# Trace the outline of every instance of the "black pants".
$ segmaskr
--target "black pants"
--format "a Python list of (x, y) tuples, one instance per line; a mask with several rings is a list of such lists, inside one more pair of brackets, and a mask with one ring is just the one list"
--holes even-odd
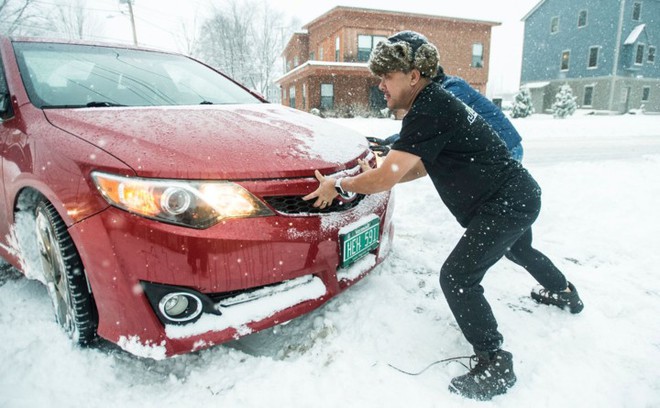
[(566, 278), (552, 263), (546, 256), (532, 247), (532, 233), (531, 226), (539, 214), (541, 204), (539, 187), (529, 174), (523, 174), (509, 182), (478, 210), (467, 226), (466, 231), (442, 267), (440, 278), (441, 287), (453, 314), (464, 335), (476, 352), (486, 352), (499, 349), (504, 339), (497, 329), (497, 322), (485, 297), (483, 288), (480, 284), (487, 270), (504, 256), (526, 269), (545, 288), (556, 291), (564, 290), (567, 286)]

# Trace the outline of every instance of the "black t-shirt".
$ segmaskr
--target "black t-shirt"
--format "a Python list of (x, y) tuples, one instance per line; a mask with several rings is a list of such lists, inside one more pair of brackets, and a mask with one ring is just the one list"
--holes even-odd
[(508, 180), (526, 172), (519, 163), (512, 159), (504, 143), (483, 119), (470, 108), (447, 92), (438, 83), (432, 82), (421, 91), (403, 120), (400, 139), (392, 146), (393, 149), (410, 153), (420, 157), (442, 200), (462, 226), (466, 226), (479, 207), (484, 203)]

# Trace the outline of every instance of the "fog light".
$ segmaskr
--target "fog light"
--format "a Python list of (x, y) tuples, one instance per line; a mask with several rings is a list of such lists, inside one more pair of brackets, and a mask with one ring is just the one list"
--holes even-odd
[(201, 314), (202, 310), (202, 303), (201, 299), (191, 293), (177, 292), (173, 292), (163, 296), (159, 303), (159, 310), (165, 318), (174, 322), (185, 322), (193, 320)]
[(164, 309), (164, 313), (169, 316), (174, 317), (178, 316), (183, 313), (188, 308), (189, 302), (185, 296), (181, 295), (176, 295), (171, 297), (165, 302)]

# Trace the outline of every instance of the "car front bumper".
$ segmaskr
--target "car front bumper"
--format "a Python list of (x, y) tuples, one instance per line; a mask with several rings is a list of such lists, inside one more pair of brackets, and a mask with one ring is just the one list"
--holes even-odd
[[(112, 207), (71, 227), (70, 232), (80, 253), (99, 313), (98, 334), (136, 355), (157, 359), (210, 347), (287, 321), (315, 309), (357, 281), (383, 260), (389, 251), (393, 230), (391, 219), (392, 209), (390, 192), (368, 196), (355, 207), (337, 213), (294, 216), (279, 214), (267, 217), (226, 220), (208, 229), (198, 230), (149, 220)], [(216, 313), (203, 313), (197, 321), (183, 325), (162, 323), (143, 290), (143, 282), (187, 288), (215, 300)], [(358, 223), (376, 214), (380, 219), (379, 247), (347, 268), (340, 268), (339, 231), (347, 225)]]

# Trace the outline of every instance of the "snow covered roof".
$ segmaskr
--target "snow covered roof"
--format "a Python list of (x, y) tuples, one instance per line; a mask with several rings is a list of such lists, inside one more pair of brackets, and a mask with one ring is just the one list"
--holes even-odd
[(313, 66), (317, 66), (334, 67), (338, 69), (347, 68), (363, 68), (368, 69), (368, 63), (359, 63), (337, 62), (325, 61), (309, 60), (290, 71), (287, 72), (279, 78), (273, 82), (278, 83), (287, 77), (308, 67)]
[(635, 43), (645, 28), (646, 24), (640, 24), (634, 28), (627, 38), (624, 43), (624, 45), (630, 45)]
[(532, 82), (524, 84), (523, 86), (528, 88), (533, 89), (542, 88), (550, 84), (550, 82), (544, 81), (542, 82)]
[(522, 17), (521, 21), (523, 21), (523, 22), (529, 18), (532, 14), (536, 12), (536, 10), (547, 0), (542, 0), (534, 6), (526, 15)]

